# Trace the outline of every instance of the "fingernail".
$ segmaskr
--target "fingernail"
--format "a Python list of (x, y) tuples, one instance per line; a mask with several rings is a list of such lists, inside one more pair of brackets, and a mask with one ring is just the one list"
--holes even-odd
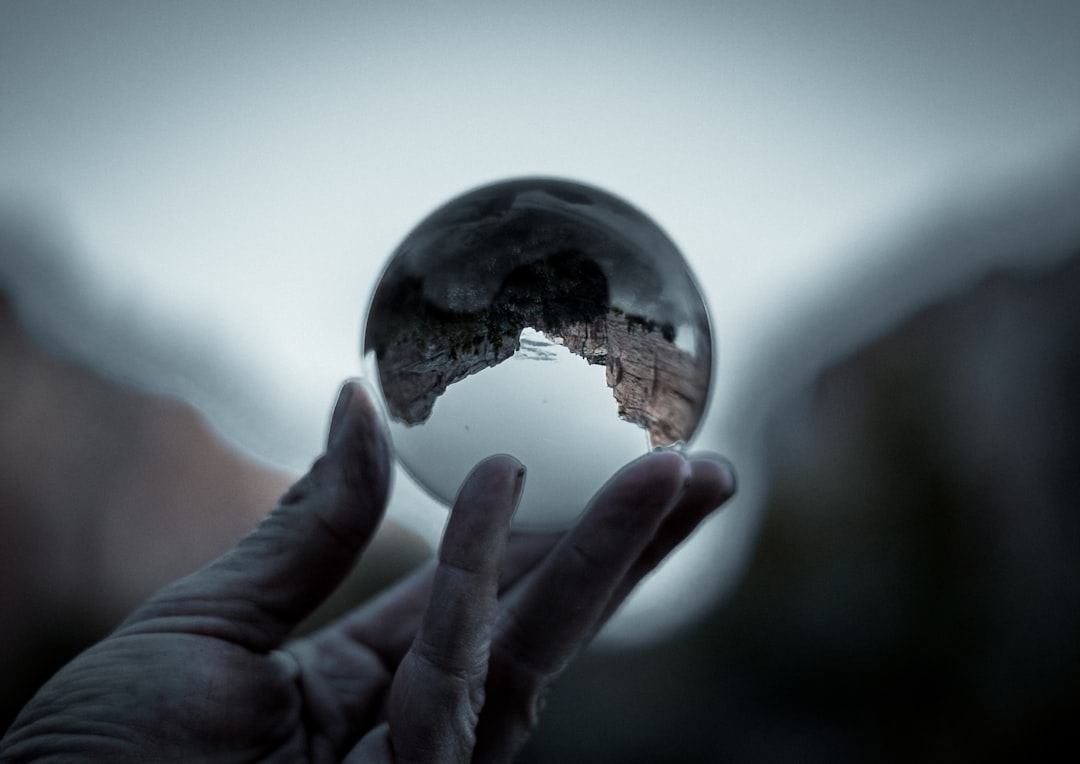
[(348, 410), (350, 401), (353, 393), (353, 387), (350, 383), (346, 382), (341, 387), (334, 409), (331, 420), (327, 441), (328, 447), (334, 445), (337, 441)]
[(524, 465), (519, 462), (519, 466), (515, 474), (514, 497), (514, 506), (511, 513), (511, 517), (515, 516), (520, 505), (520, 501), (523, 494), (526, 474), (526, 469)]

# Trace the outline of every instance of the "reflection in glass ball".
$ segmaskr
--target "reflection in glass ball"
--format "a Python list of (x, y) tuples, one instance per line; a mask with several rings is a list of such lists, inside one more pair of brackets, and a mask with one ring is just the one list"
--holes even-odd
[(407, 471), (433, 495), (449, 505), (470, 468), (487, 455), (509, 452), (529, 469), (515, 524), (527, 527), (558, 527), (576, 519), (590, 498), (616, 470), (653, 447), (681, 447), (693, 437), (704, 411), (712, 367), (712, 340), (706, 307), (688, 266), (672, 242), (649, 218), (623, 201), (599, 189), (563, 180), (528, 178), (485, 186), (453, 199), (421, 222), (398, 247), (384, 270), (368, 311), (363, 344), (364, 363), (383, 396), (396, 453)]

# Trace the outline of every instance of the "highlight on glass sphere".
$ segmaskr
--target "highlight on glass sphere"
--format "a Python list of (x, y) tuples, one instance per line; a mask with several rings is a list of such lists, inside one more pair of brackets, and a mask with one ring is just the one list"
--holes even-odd
[(496, 452), (514, 455), (528, 467), (525, 485), (514, 523), (518, 528), (556, 528), (572, 522), (615, 471), (653, 448), (684, 448), (699, 427), (710, 388), (713, 344), (706, 306), (689, 268), (674, 244), (652, 220), (626, 202), (593, 186), (549, 178), (526, 178), (486, 185), (453, 199), (424, 219), (401, 243), (386, 266), (369, 305), (363, 340), (364, 365), (382, 395), (395, 452), (407, 472), (432, 495), (449, 506), (471, 467)]

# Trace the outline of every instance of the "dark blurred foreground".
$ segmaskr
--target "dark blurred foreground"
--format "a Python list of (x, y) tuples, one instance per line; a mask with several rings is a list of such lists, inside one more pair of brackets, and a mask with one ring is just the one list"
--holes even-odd
[(775, 480), (767, 519), (748, 575), (733, 600), (683, 637), (643, 653), (588, 654), (550, 695), (549, 709), (524, 761), (704, 762), (1029, 761), (1075, 760), (1080, 735), (1080, 258), (1054, 271), (994, 276), (962, 296), (927, 310), (828, 372), (789, 410), (777, 412), (769, 433)]
[[(769, 436), (774, 472), (773, 498), (752, 567), (733, 600), (683, 636), (648, 651), (588, 654), (551, 692), (547, 715), (522, 761), (682, 762), (1052, 760), (1077, 747), (1080, 625), (1080, 402), (1080, 258), (1051, 272), (996, 276), (958, 298), (921, 313), (877, 343), (825, 373), (797, 404), (777, 413)], [(36, 684), (105, 630), (146, 592), (222, 550), (255, 521), (289, 477), (248, 464), (227, 449), (185, 407), (116, 389), (84, 370), (47, 358), (27, 343), (10, 311), (0, 311), (3, 411), (0, 445), (2, 660), (1, 722), (5, 725)], [(417, 560), (417, 548), (399, 540), (372, 566), (384, 572), (366, 580), (375, 586)]]

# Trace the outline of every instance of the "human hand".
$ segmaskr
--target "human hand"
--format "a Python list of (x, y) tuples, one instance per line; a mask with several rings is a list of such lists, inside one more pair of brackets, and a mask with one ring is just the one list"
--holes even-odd
[(327, 452), (285, 496), (271, 515), (228, 553), (205, 568), (166, 587), (140, 606), (114, 633), (73, 660), (39, 691), (0, 743), (0, 759), (53, 760), (454, 762), (510, 760), (536, 725), (546, 689), (637, 584), (714, 509), (733, 493), (730, 469), (714, 459), (686, 460), (674, 452), (653, 453), (625, 468), (602, 489), (575, 528), (563, 534), (510, 534), (509, 525), (525, 473), (517, 461), (503, 455), (485, 460), (466, 478), (451, 514), (437, 561), (313, 635), (286, 643), (290, 632), (344, 577), (380, 523), (387, 499), (391, 456), (381, 423), (362, 386), (347, 382), (334, 413)]

